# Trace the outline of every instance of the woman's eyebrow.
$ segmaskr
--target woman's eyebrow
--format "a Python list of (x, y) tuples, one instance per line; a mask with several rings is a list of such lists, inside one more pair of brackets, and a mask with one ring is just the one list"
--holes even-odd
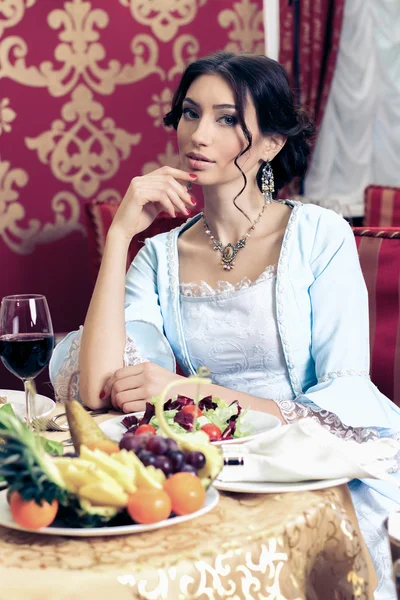
[[(232, 109), (237, 110), (237, 107), (234, 105), (224, 103), (226, 104), (219, 104), (213, 105), (213, 109)], [(183, 101), (183, 102), (187, 102), (198, 108), (200, 108), (200, 106), (197, 102), (192, 99), (188, 97), (185, 97)]]

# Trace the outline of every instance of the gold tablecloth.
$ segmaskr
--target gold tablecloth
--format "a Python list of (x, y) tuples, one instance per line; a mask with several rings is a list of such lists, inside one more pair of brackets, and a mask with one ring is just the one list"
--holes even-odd
[(238, 600), (329, 600), (372, 599), (376, 580), (369, 556), (360, 534), (347, 485), (314, 492), (260, 495), (239, 494), (221, 494), (219, 504), (206, 515), (179, 525), (146, 533), (117, 537), (65, 538), (13, 531), (0, 527), (0, 600), (121, 600), (144, 599), (187, 600), (191, 599), (212, 600), (227, 598)]

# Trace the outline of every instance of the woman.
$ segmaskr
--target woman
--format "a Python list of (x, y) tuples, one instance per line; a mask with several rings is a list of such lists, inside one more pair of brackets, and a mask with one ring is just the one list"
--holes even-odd
[[(73, 332), (55, 350), (51, 364), (51, 376), (57, 395), (64, 398), (71, 373), (79, 367), (80, 377), (74, 389), (91, 408), (107, 405), (129, 412), (143, 409), (145, 401), (158, 394), (171, 379), (183, 379), (176, 371), (175, 356), (186, 376), (204, 364), (210, 369), (213, 381), (203, 392), (228, 400), (238, 399), (242, 405), (269, 412), (285, 422), (312, 415), (336, 435), (362, 442), (400, 430), (399, 409), (380, 393), (369, 379), (368, 302), (352, 232), (342, 217), (320, 207), (289, 201), (273, 202), (277, 191), (295, 176), (304, 175), (313, 128), (306, 115), (296, 109), (285, 72), (279, 64), (267, 57), (218, 53), (194, 62), (186, 69), (164, 122), (177, 130), (181, 169), (165, 167), (132, 181), (108, 233), (103, 260), (82, 333)], [(394, 598), (387, 543), (381, 527), (385, 513), (400, 502), (400, 493), (384, 482), (351, 482), (356, 511), (381, 582), (375, 598)], [(125, 276), (126, 255), (132, 237), (147, 228), (160, 212), (189, 215), (195, 204), (189, 193), (190, 184), (201, 185), (204, 195), (204, 213), (189, 219), (184, 226), (147, 240)]]

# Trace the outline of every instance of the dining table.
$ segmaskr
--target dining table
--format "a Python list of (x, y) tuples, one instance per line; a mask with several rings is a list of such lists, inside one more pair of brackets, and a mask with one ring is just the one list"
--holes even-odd
[[(377, 578), (368, 552), (359, 529), (347, 484), (324, 489), (262, 494), (220, 492), (219, 503), (208, 513), (179, 524), (146, 532), (117, 536), (92, 536), (86, 537), (52, 536), (0, 527), (0, 600), (158, 600), (217, 600), (229, 598), (236, 600), (372, 600)], [(46, 432), (48, 438), (60, 441), (70, 437), (70, 433)], [(111, 412), (93, 417), (99, 422), (115, 417), (118, 413)], [(54, 413), (64, 412), (63, 404), (56, 404)]]

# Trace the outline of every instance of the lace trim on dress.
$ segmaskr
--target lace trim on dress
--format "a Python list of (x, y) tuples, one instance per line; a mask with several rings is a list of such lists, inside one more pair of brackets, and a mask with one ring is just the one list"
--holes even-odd
[(359, 443), (375, 440), (381, 437), (379, 430), (376, 428), (351, 427), (344, 424), (337, 415), (319, 407), (313, 403), (301, 403), (291, 400), (275, 400), (286, 422), (290, 424), (300, 419), (309, 417), (314, 419), (323, 427), (336, 436), (345, 440), (353, 440)]
[(269, 265), (255, 281), (251, 281), (248, 277), (244, 277), (241, 281), (235, 284), (223, 280), (219, 280), (215, 289), (206, 282), (202, 280), (198, 283), (196, 282), (180, 283), (179, 287), (181, 295), (187, 297), (207, 297), (240, 291), (254, 286), (260, 283), (260, 282), (268, 280), (276, 276), (276, 271), (277, 265)]
[[(83, 328), (82, 325), (74, 337), (64, 360), (54, 380), (55, 400), (61, 402), (66, 402), (68, 398), (75, 399), (81, 402), (79, 391), (79, 359), (81, 340)], [(131, 366), (148, 361), (143, 358), (131, 338), (127, 334), (126, 339), (126, 343), (124, 351), (124, 366)]]

